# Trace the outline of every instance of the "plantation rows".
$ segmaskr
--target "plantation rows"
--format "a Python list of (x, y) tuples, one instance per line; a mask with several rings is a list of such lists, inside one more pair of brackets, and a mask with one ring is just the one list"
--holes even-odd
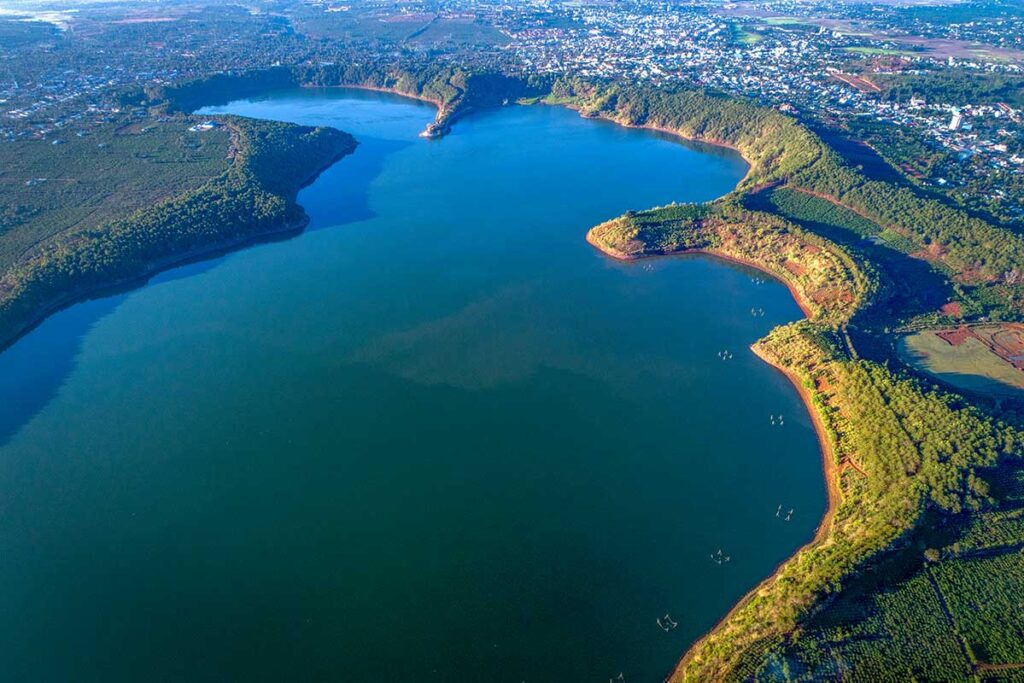
[(955, 681), (969, 679), (973, 670), (962, 644), (950, 628), (941, 604), (928, 576), (921, 574), (889, 590), (867, 597), (841, 599), (813, 620), (813, 625), (785, 649), (774, 653), (764, 662), (785, 661), (789, 677), (775, 677), (767, 666), (758, 671), (760, 680), (822, 681), (840, 678), (857, 681), (900, 682), (910, 680)]
[(961, 635), (976, 662), (993, 664), (1024, 663), (1024, 555), (1018, 552), (1011, 552), (1004, 555), (943, 561), (930, 568), (952, 617), (956, 631)]
[(971, 516), (961, 537), (947, 548), (951, 554), (968, 553), (1009, 546), (1016, 546), (1024, 543), (1024, 509), (1015, 509), (982, 513)]
[[(904, 237), (880, 227), (849, 210), (807, 193), (783, 187), (753, 195), (746, 200), (750, 207), (779, 214), (803, 228), (842, 245), (858, 260), (879, 270), (879, 295), (872, 304), (858, 315), (858, 323), (883, 327), (897, 325), (918, 316), (934, 315), (944, 303), (962, 298), (944, 275), (925, 261), (908, 256), (907, 252), (911, 250)], [(993, 299), (992, 306), (1003, 306), (1004, 295)]]

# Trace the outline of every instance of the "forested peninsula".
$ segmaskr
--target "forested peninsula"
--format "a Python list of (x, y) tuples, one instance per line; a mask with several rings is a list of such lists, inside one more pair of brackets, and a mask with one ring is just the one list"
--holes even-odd
[[(983, 583), (996, 577), (1024, 585), (1024, 570), (1004, 568), (1006, 555), (1024, 548), (1024, 480), (1020, 467), (1024, 438), (1015, 409), (952, 393), (898, 365), (892, 350), (896, 330), (924, 324), (978, 319), (1021, 320), (1024, 315), (1024, 238), (902, 185), (869, 179), (798, 121), (778, 111), (708, 92), (569, 78), (542, 78), (475, 72), (444, 65), (416, 69), (332, 65), (287, 67), (208, 78), (150, 89), (145, 94), (154, 111), (179, 117), (202, 106), (295, 86), (356, 86), (382, 89), (436, 103), (439, 113), (425, 134), (438, 137), (468, 111), (507, 104), (541, 102), (572, 107), (582, 114), (735, 148), (751, 167), (735, 192), (705, 205), (673, 205), (628, 213), (591, 228), (587, 241), (616, 258), (641, 258), (694, 250), (752, 264), (788, 284), (809, 317), (771, 331), (753, 350), (796, 382), (818, 426), (826, 461), (831, 507), (816, 537), (750, 593), (682, 658), (673, 681), (866, 679), (905, 680), (937, 667), (976, 676), (998, 664), (999, 648), (986, 641), (965, 647), (955, 605), (927, 612), (913, 592), (929, 582), (969, 580)], [(237, 243), (267, 232), (302, 225), (302, 212), (294, 203), (296, 188), (355, 144), (342, 132), (226, 119), (238, 137), (236, 158), (222, 175), (178, 198), (66, 239), (55, 239), (8, 269), (0, 283), (0, 329), (9, 340), (46, 311), (90, 288), (146, 274), (170, 255)], [(912, 645), (892, 623), (921, 623), (935, 652)], [(981, 541), (978, 529), (998, 528), (997, 541)]]
[[(4, 258), (6, 268), (0, 278), (0, 347), (6, 346), (54, 310), (101, 290), (142, 278), (180, 262), (238, 246), (269, 235), (301, 229), (309, 219), (295, 201), (297, 192), (321, 171), (355, 148), (355, 139), (340, 131), (225, 116), (219, 124), (228, 130), (229, 141), (222, 171), (194, 186), (126, 214), (91, 224), (87, 220), (71, 221), (66, 229), (48, 234), (69, 209), (62, 206), (48, 212), (26, 211), (29, 215), (40, 212), (39, 220), (14, 221), (4, 238), (12, 241), (23, 233), (29, 246)], [(127, 172), (147, 173), (142, 157), (129, 152), (123, 160), (132, 166)], [(112, 136), (108, 146), (130, 144)]]

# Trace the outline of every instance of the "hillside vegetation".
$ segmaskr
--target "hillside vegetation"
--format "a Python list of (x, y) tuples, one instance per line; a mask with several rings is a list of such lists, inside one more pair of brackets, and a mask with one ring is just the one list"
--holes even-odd
[[(675, 681), (740, 680), (906, 680), (918, 677), (953, 680), (1024, 663), (1011, 645), (1019, 624), (996, 628), (995, 612), (987, 608), (984, 617), (943, 605), (970, 605), (976, 591), (1006, 606), (1021, 596), (1015, 565), (1008, 582), (999, 575), (1001, 564), (973, 556), (966, 566), (950, 548), (929, 552), (935, 561), (924, 561), (919, 541), (951, 521), (969, 528), (996, 526), (1009, 549), (1024, 547), (1024, 530), (1017, 510), (1004, 514), (987, 481), (1022, 459), (1024, 433), (956, 396), (889, 365), (857, 352), (890, 336), (890, 326), (942, 317), (939, 307), (951, 300), (963, 305), (963, 315), (1021, 317), (1020, 290), (1015, 275), (1024, 255), (1019, 237), (895, 185), (863, 178), (810, 132), (780, 114), (729, 101), (698, 93), (650, 93), (641, 88), (573, 83), (556, 85), (552, 98), (591, 115), (728, 144), (740, 150), (751, 165), (750, 173), (732, 196), (704, 205), (673, 206), (626, 214), (592, 228), (588, 241), (619, 259), (698, 250), (751, 263), (787, 282), (803, 301), (810, 319), (778, 328), (753, 347), (762, 358), (784, 371), (803, 391), (819, 425), (828, 459), (831, 509), (816, 538), (743, 599), (714, 630), (690, 649), (671, 678)], [(904, 580), (864, 587), (873, 570), (887, 571), (894, 562), (917, 569), (884, 576)], [(845, 620), (834, 611), (854, 602), (862, 610)], [(881, 591), (897, 584), (895, 598)], [(928, 636), (917, 635), (918, 619)]]
[(875, 281), (841, 248), (774, 215), (750, 211), (730, 203), (721, 202), (711, 205), (676, 205), (627, 214), (594, 227), (588, 234), (588, 240), (603, 250), (620, 258), (631, 258), (684, 251), (703, 251), (753, 264), (788, 283), (798, 292), (801, 302), (815, 319), (838, 324), (849, 319), (864, 302), (873, 295)]
[(21, 140), (0, 145), (0, 272), (9, 267), (32, 246), (57, 234), (81, 227), (95, 226), (178, 194), (195, 189), (227, 170), (231, 145), (229, 130), (224, 127), (199, 133), (186, 130), (192, 123), (182, 120), (161, 121), (152, 120), (121, 126), (105, 126), (80, 137), (70, 135), (52, 140)]
[[(233, 158), (224, 170), (204, 181), (200, 174), (191, 187), (175, 192), (173, 186), (163, 188), (168, 198), (131, 207), (128, 211), (101, 213), (101, 220), (72, 222), (62, 231), (64, 213), (76, 213), (58, 193), (45, 198), (55, 208), (53, 212), (39, 211), (10, 238), (14, 244), (35, 243), (25, 251), (11, 253), (0, 277), (0, 344), (8, 343), (48, 311), (96, 289), (143, 276), (190, 254), (229, 246), (277, 231), (300, 228), (307, 218), (294, 199), (299, 187), (356, 145), (352, 137), (332, 129), (298, 127), (288, 124), (229, 118), (225, 121), (233, 136)], [(148, 165), (125, 155), (125, 165), (117, 170), (121, 176), (145, 175)], [(61, 156), (49, 158), (55, 170), (65, 168)], [(115, 199), (121, 186), (106, 189)]]
[[(812, 614), (828, 614), (833, 608), (831, 601), (848, 594), (870, 562), (907, 546), (913, 534), (921, 529), (929, 511), (966, 516), (989, 508), (991, 503), (982, 473), (1006, 461), (1019, 459), (1024, 442), (1024, 434), (988, 416), (960, 400), (874, 362), (851, 359), (844, 354), (834, 332), (807, 321), (778, 328), (755, 347), (770, 362), (792, 374), (810, 394), (813, 408), (824, 421), (833, 456), (833, 509), (821, 535), (782, 566), (775, 575), (756, 589), (719, 627), (691, 650), (673, 677), (673, 681), (742, 680), (756, 675), (768, 680), (789, 680), (789, 674), (772, 668), (772, 654), (799, 640), (800, 629)], [(906, 621), (901, 657), (911, 656), (917, 641), (912, 612), (897, 613), (890, 609), (890, 615)], [(866, 666), (861, 658), (882, 655), (863, 642), (864, 652), (851, 652), (843, 664), (848, 670)]]
[(688, 137), (729, 145), (739, 150), (751, 165), (750, 172), (735, 192), (741, 195), (765, 186), (778, 184), (813, 195), (842, 207), (876, 225), (893, 248), (912, 257), (928, 261), (964, 287), (966, 295), (977, 301), (989, 312), (1016, 319), (1023, 315), (1024, 287), (1019, 281), (1024, 260), (1024, 238), (927, 197), (921, 196), (908, 187), (867, 178), (842, 161), (841, 157), (812, 132), (781, 113), (735, 100), (697, 91), (660, 89), (620, 84), (565, 80), (554, 83), (549, 100), (578, 108), (585, 115), (603, 117), (629, 126), (647, 126), (666, 130)]
[[(929, 510), (958, 515), (984, 511), (991, 503), (981, 472), (1021, 456), (1024, 434), (980, 412), (957, 397), (939, 391), (879, 363), (853, 356), (845, 325), (878, 294), (878, 279), (846, 250), (775, 215), (747, 210), (723, 201), (701, 206), (675, 206), (628, 214), (592, 228), (588, 240), (619, 258), (698, 250), (752, 263), (790, 284), (809, 310), (811, 319), (778, 328), (754, 347), (759, 356), (783, 370), (805, 390), (812, 410), (816, 411), (831, 461), (827, 476), (831, 479), (832, 511), (815, 540), (779, 568), (776, 574), (750, 593), (713, 632), (691, 649), (672, 679), (677, 681), (742, 680), (757, 675), (772, 680), (787, 680), (789, 674), (771, 670), (768, 661), (791, 643), (802, 624), (854, 581), (867, 563), (902, 546), (921, 527)], [(851, 653), (847, 668), (862, 666)]]

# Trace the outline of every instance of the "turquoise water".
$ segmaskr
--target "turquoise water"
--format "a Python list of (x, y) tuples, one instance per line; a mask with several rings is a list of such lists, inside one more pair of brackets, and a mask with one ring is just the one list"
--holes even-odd
[[(425, 105), (375, 93), (303, 89), (217, 109), (246, 115), (340, 127), (360, 139), (358, 151), (330, 169), (298, 197), (313, 219), (306, 233), (165, 273), (138, 290), (77, 305), (51, 318), (0, 356), (0, 655), (5, 680), (605, 681), (623, 671), (627, 681), (660, 681), (690, 643), (714, 624), (738, 598), (812, 535), (826, 503), (819, 453), (810, 420), (788, 381), (748, 352), (750, 342), (801, 313), (783, 286), (703, 256), (624, 264), (611, 261), (584, 243), (586, 228), (625, 210), (724, 195), (746, 171), (736, 156), (580, 118), (561, 107), (513, 107), (466, 118), (439, 142), (416, 137), (434, 113)], [(655, 621), (667, 611), (680, 626), (666, 634)], [(779, 505), (796, 510), (790, 523), (774, 516)], [(720, 547), (732, 560), (719, 565), (710, 558)]]

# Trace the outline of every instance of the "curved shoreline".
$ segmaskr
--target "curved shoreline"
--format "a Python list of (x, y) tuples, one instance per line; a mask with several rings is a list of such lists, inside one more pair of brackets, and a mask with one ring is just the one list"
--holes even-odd
[[(124, 288), (142, 284), (161, 272), (190, 263), (222, 255), (272, 238), (301, 232), (308, 222), (308, 217), (302, 221), (232, 240), (197, 248), (188, 252), (173, 254), (148, 264), (144, 271), (132, 277), (75, 291), (48, 306), (7, 340), (0, 339), (0, 353), (7, 349), (55, 313), (81, 302), (110, 294)], [(832, 449), (805, 387), (790, 372), (766, 359), (754, 346), (750, 348), (761, 359), (787, 376), (796, 388), (810, 415), (820, 442), (828, 492), (827, 508), (812, 540), (802, 546), (773, 569), (770, 575), (749, 591), (700, 638), (689, 645), (666, 680), (672, 677), (676, 669), (691, 656), (699, 644), (711, 635), (738, 610), (744, 606), (760, 588), (775, 579), (780, 567), (808, 547), (820, 542), (829, 529), (833, 513), (838, 501), (838, 491), (834, 477), (836, 470), (832, 458)], [(814, 314), (803, 295), (788, 281), (753, 261), (704, 249), (695, 249), (676, 252), (629, 255), (602, 247), (592, 240), (588, 231), (587, 240), (602, 252), (620, 260), (635, 260), (665, 256), (704, 255), (753, 268), (786, 286), (794, 300), (807, 318), (813, 318)], [(654, 131), (680, 140), (729, 150), (737, 154), (747, 166), (746, 172), (729, 194), (737, 191), (754, 173), (755, 168), (738, 147), (721, 141), (685, 135), (669, 128), (647, 124), (635, 125), (603, 115), (587, 116), (577, 107), (567, 104), (555, 103), (578, 113), (582, 118), (599, 120), (630, 129)], [(420, 136), (431, 139), (444, 135), (456, 115), (467, 112), (454, 111), (440, 124), (444, 129), (439, 135), (427, 135), (446, 109), (440, 100), (379, 86), (340, 84), (332, 86), (301, 85), (302, 88), (331, 88), (361, 90), (383, 93), (430, 104), (437, 108), (435, 119)], [(325, 170), (344, 157), (347, 153), (333, 160), (302, 183), (300, 187), (308, 186)]]
[[(42, 324), (51, 316), (77, 304), (131, 290), (143, 285), (156, 275), (175, 268), (218, 257), (255, 245), (301, 233), (309, 223), (309, 218), (303, 210), (303, 219), (239, 237), (205, 245), (187, 251), (173, 253), (146, 263), (140, 271), (130, 276), (89, 286), (76, 288), (43, 305), (20, 325), (0, 339), (0, 353), (5, 352)], [(296, 193), (316, 181), (321, 174), (352, 152), (354, 148), (343, 152), (303, 180), (296, 189)]]
[(285, 238), (302, 232), (309, 222), (308, 217), (303, 220), (256, 233), (237, 239), (224, 241), (167, 256), (147, 263), (144, 270), (131, 276), (97, 285), (79, 288), (40, 308), (38, 312), (5, 339), (0, 339), (0, 354), (13, 346), (52, 316), (79, 303), (108, 297), (136, 289), (145, 285), (155, 276), (172, 269), (224, 256), (242, 249), (271, 241), (276, 237)]
[(396, 89), (379, 86), (362, 85), (352, 84), (326, 85), (303, 84), (298, 87), (305, 89), (348, 89), (375, 92), (387, 94), (431, 104), (439, 109), (443, 106), (440, 100), (419, 95), (402, 92)]
[(812, 319), (815, 315), (803, 294), (796, 289), (794, 285), (777, 274), (766, 269), (755, 261), (707, 249), (689, 249), (672, 252), (646, 253), (635, 255), (625, 253), (598, 243), (591, 235), (591, 231), (587, 231), (585, 240), (592, 246), (606, 255), (621, 261), (634, 261), (646, 259), (677, 256), (703, 255), (744, 266), (754, 269), (769, 276), (773, 280), (785, 286), (789, 291), (792, 297), (807, 319)]
[(746, 172), (733, 189), (727, 195), (737, 191), (754, 173), (754, 164), (747, 158), (739, 147), (733, 144), (716, 139), (687, 135), (667, 127), (650, 124), (631, 124), (603, 114), (585, 114), (580, 107), (569, 104), (559, 104), (553, 106), (563, 106), (578, 113), (581, 118), (604, 121), (629, 129), (655, 131), (686, 142), (701, 144), (728, 150), (737, 154), (747, 166)]
[[(826, 509), (812, 539), (795, 550), (790, 556), (778, 563), (771, 573), (749, 590), (702, 636), (689, 645), (671, 672), (665, 677), (664, 682), (670, 681), (681, 668), (691, 660), (698, 647), (717, 631), (736, 613), (752, 600), (756, 594), (775, 580), (783, 566), (810, 548), (823, 542), (831, 530), (835, 512), (839, 504), (841, 495), (838, 479), (839, 468), (835, 460), (835, 452), (821, 416), (814, 406), (811, 393), (794, 372), (770, 359), (756, 342), (748, 348), (762, 361), (785, 376), (796, 390), (810, 417), (819, 443), (822, 467), (827, 493)], [(808, 319), (813, 319), (814, 315), (802, 293), (790, 282), (753, 261), (721, 253), (708, 249), (691, 249), (673, 252), (632, 255), (599, 244), (588, 230), (586, 241), (603, 254), (621, 261), (633, 261), (648, 258), (695, 255), (702, 255), (750, 267), (785, 285), (796, 303)]]
[[(838, 480), (839, 468), (834, 459), (834, 450), (825, 430), (823, 421), (813, 406), (810, 392), (802, 383), (796, 374), (767, 357), (756, 342), (749, 348), (758, 358), (787, 378), (797, 391), (809, 414), (821, 447), (823, 472), (827, 491), (827, 504), (825, 512), (811, 540), (802, 545), (787, 558), (778, 563), (771, 573), (747, 592), (703, 635), (692, 643), (662, 683), (668, 683), (692, 658), (699, 646), (715, 633), (736, 613), (743, 608), (754, 598), (756, 594), (776, 580), (783, 566), (804, 552), (823, 542), (831, 530), (835, 512), (840, 501), (841, 494)], [(713, 256), (718, 256), (710, 252), (700, 252)]]
[(387, 94), (433, 105), (437, 110), (434, 120), (418, 136), (428, 139), (436, 139), (442, 137), (449, 131), (451, 123), (450, 119), (445, 121), (439, 120), (445, 107), (441, 100), (420, 95), (403, 92), (396, 89), (379, 86), (344, 84), (326, 86), (306, 84), (301, 84), (300, 88), (315, 89), (323, 88), (360, 90)]

